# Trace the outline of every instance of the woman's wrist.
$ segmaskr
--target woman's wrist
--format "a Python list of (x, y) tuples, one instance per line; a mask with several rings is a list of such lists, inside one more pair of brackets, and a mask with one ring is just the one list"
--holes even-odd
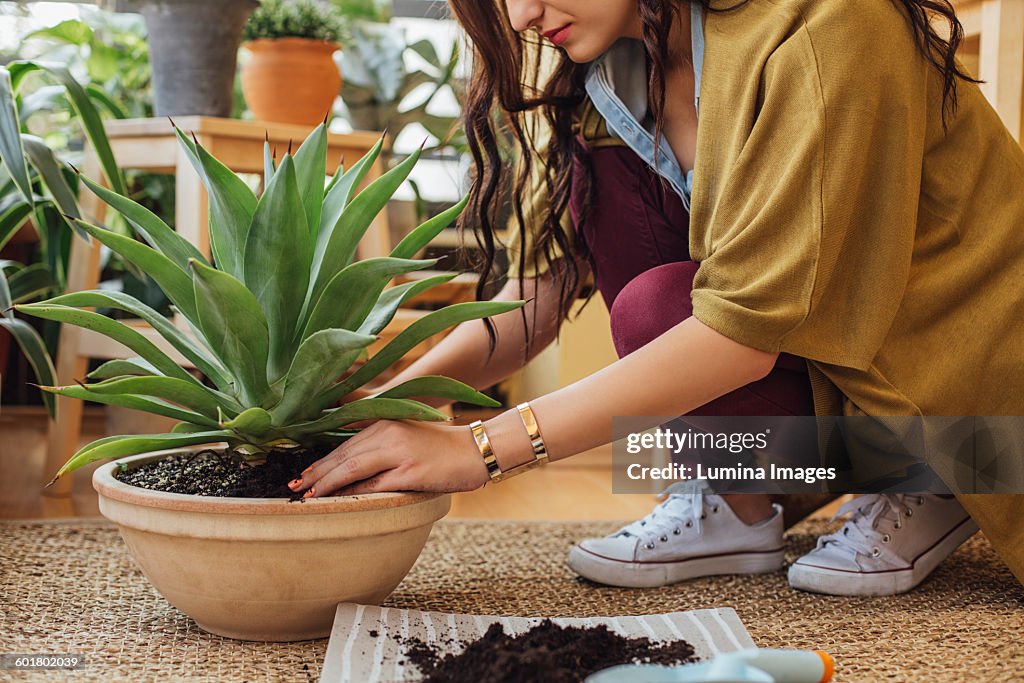
[(535, 455), (529, 434), (517, 409), (512, 408), (486, 421), (484, 425), (499, 468), (503, 472), (509, 471), (516, 467), (534, 461)]

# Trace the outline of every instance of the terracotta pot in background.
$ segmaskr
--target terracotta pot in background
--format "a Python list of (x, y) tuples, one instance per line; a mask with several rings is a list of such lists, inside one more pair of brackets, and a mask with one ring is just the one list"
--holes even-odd
[(389, 595), (414, 565), (434, 524), (450, 510), (450, 494), (390, 493), (311, 499), (297, 503), (282, 499), (217, 498), (161, 492), (128, 485), (112, 476), (120, 462), (132, 467), (194, 448), (124, 458), (102, 465), (92, 476), (102, 514), (114, 522), (143, 573), (170, 603), (194, 619), (203, 630), (231, 638), (262, 641), (296, 641), (329, 636), (338, 602), (377, 603)]
[(242, 71), (242, 86), (247, 103), (257, 120), (269, 122), (298, 124), (315, 127), (329, 112), (341, 89), (342, 78), (332, 56), (341, 47), (335, 43), (299, 38), (281, 38), (249, 41), (243, 45), (252, 55)]

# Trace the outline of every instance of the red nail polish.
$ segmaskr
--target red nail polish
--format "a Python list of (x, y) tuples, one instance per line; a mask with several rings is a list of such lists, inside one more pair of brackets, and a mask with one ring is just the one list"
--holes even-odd
[(288, 482), (287, 486), (293, 490), (297, 488), (301, 483), (302, 482), (301, 478), (299, 479), (295, 479), (289, 482)]
[(315, 488), (310, 488), (303, 496), (303, 498), (308, 498), (315, 495)]

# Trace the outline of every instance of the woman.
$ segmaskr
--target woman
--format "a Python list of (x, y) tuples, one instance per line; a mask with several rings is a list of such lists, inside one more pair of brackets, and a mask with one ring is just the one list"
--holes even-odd
[[(610, 307), (619, 360), (600, 372), (483, 423), (493, 457), (477, 428), (379, 421), (312, 467), (293, 487), (311, 496), (403, 489), (457, 491), (479, 488), (493, 474), (535, 461), (541, 443), (552, 460), (608, 443), (615, 415), (751, 414), (886, 415), (1021, 415), (1024, 408), (1024, 350), (1019, 319), (1024, 306), (1024, 154), (953, 56), (961, 31), (948, 3), (919, 0), (749, 0), (724, 9), (716, 2), (548, 0), (452, 0), (453, 10), (475, 44), (475, 70), (466, 109), (466, 127), (478, 171), (465, 221), (475, 225), (490, 262), (497, 187), (503, 182), (492, 111), (503, 110), (527, 162), (516, 175), (517, 238), (511, 281), (497, 299), (527, 298), (523, 316), (500, 316), (491, 327), (466, 322), (388, 385), (421, 375), (444, 374), (484, 388), (507, 376), (550, 342), (586, 278), (592, 277)], [(872, 495), (848, 504), (846, 525), (789, 568), (793, 587), (848, 596), (909, 591), (980, 526), (1017, 576), (1024, 580), (1024, 504), (1019, 496)], [(584, 576), (616, 585), (658, 585), (705, 574), (773, 571), (781, 566), (782, 520), (765, 496), (718, 496), (692, 489), (671, 495), (651, 515), (605, 538), (583, 540), (570, 554), (570, 565)], [(540, 37), (560, 50), (549, 78), (527, 46)], [(925, 8), (937, 9), (954, 29), (948, 42), (930, 26)], [(549, 134), (527, 126), (540, 114)]]

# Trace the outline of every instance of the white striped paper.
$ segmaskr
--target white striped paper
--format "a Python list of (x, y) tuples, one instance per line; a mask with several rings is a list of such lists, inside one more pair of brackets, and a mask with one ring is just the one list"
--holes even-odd
[[(410, 638), (415, 638), (439, 648), (441, 652), (458, 652), (460, 641), (475, 639), (484, 634), (491, 623), (500, 622), (507, 634), (524, 633), (543, 618), (528, 618), (451, 614), (342, 603), (338, 607), (320, 681), (324, 683), (388, 683), (400, 681), (416, 682), (420, 679), (417, 668), (405, 659), (402, 644)], [(694, 646), (698, 657), (705, 659), (717, 654), (756, 646), (732, 608), (719, 608), (639, 616), (576, 618), (551, 618), (556, 624), (586, 627), (603, 624), (611, 630), (627, 637), (643, 636), (655, 641), (684, 639)]]

